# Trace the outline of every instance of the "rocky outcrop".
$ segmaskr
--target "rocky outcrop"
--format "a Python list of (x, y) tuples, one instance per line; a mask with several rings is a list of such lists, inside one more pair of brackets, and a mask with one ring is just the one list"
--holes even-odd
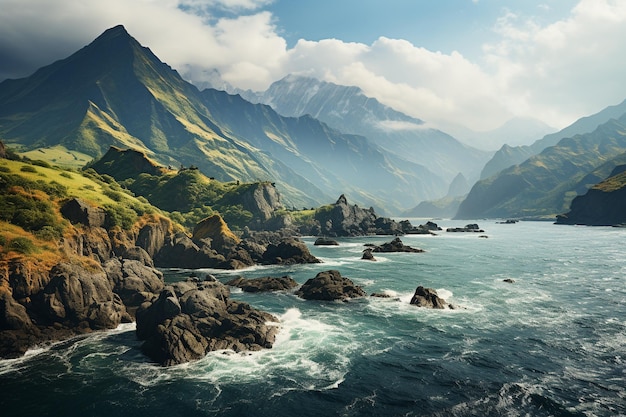
[(192, 240), (196, 242), (203, 240), (213, 249), (219, 253), (224, 253), (233, 249), (236, 245), (240, 243), (240, 239), (233, 233), (221, 217), (216, 214), (204, 219), (196, 225), (193, 231)]
[(273, 184), (263, 182), (265, 183), (255, 183), (239, 197), (244, 209), (251, 212), (261, 223), (265, 223), (274, 217), (276, 210), (280, 209), (283, 207), (280, 201), (280, 195)]
[(7, 157), (6, 147), (2, 141), (0, 141), (0, 159), (6, 159)]
[(383, 253), (396, 252), (419, 253), (425, 252), (423, 249), (415, 248), (404, 244), (401, 239), (398, 237), (389, 242), (380, 245), (374, 246), (372, 249), (373, 252)]
[(312, 255), (306, 245), (301, 241), (294, 238), (290, 238), (282, 241), (278, 244), (269, 244), (263, 256), (263, 261), (267, 264), (281, 264), (320, 263), (321, 261)]
[(337, 241), (329, 238), (324, 237), (320, 237), (315, 240), (314, 245), (317, 246), (338, 246), (339, 244)]
[(448, 228), (447, 227), (446, 232), (461, 232), (480, 233), (484, 233), (484, 230), (479, 227), (478, 224), (469, 224), (464, 227), (460, 227)]
[(410, 302), (410, 304), (420, 307), (435, 309), (439, 309), (454, 308), (453, 306), (447, 303), (444, 299), (440, 298), (435, 290), (431, 288), (426, 288), (422, 286), (418, 286)]
[(556, 219), (556, 224), (600, 226), (613, 226), (626, 224), (626, 172), (624, 172), (626, 166), (622, 165), (616, 167), (608, 178), (588, 190), (584, 195), (580, 195), (574, 198), (571, 204), (569, 213), (558, 215)]
[(363, 260), (376, 261), (376, 260), (372, 252), (373, 252), (373, 248), (366, 248), (363, 252), (362, 257), (361, 259)]
[(321, 300), (325, 301), (342, 300), (366, 296), (365, 292), (361, 287), (356, 285), (348, 278), (341, 276), (340, 272), (336, 270), (328, 270), (317, 274), (316, 277), (308, 280), (297, 290), (295, 294), (304, 299), (311, 300)]
[(298, 286), (298, 283), (292, 278), (288, 276), (276, 277), (263, 277), (251, 279), (247, 279), (240, 277), (235, 278), (227, 282), (226, 285), (234, 286), (240, 288), (245, 292), (250, 292), (254, 293), (258, 292), (281, 291), (290, 290)]
[(99, 207), (94, 207), (79, 198), (72, 198), (62, 205), (60, 210), (62, 215), (74, 224), (80, 224), (91, 227), (104, 227), (106, 220), (106, 214), (105, 210)]
[(228, 349), (236, 351), (257, 350), (272, 347), (278, 330), (276, 317), (255, 309), (244, 303), (230, 300), (228, 287), (216, 281), (188, 281), (174, 284), (165, 288), (154, 302), (145, 302), (137, 312), (137, 335), (140, 340), (144, 340), (142, 347), (143, 352), (157, 363), (166, 366), (178, 364), (202, 358), (209, 351)]
[(315, 219), (318, 223), (318, 229), (312, 234), (327, 236), (358, 236), (376, 234), (387, 234), (392, 235), (403, 234), (402, 228), (398, 223), (391, 219), (378, 217), (373, 208), (363, 209), (355, 205), (349, 205), (345, 196), (342, 194), (335, 204), (323, 207), (317, 210), (315, 215)]
[(113, 291), (120, 296), (121, 300), (130, 312), (132, 312), (144, 302), (150, 300), (155, 294), (159, 294), (164, 286), (163, 275), (159, 270), (146, 266), (141, 260), (122, 259), (114, 258), (104, 263), (103, 267), (109, 280), (113, 285)]

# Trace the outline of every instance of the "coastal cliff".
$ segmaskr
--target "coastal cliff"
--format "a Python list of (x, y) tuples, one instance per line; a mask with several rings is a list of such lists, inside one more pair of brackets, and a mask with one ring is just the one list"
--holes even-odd
[(596, 226), (602, 226), (621, 225), (626, 224), (626, 165), (622, 165), (616, 167), (608, 178), (594, 186), (585, 194), (577, 197), (572, 201), (570, 209), (568, 213), (557, 216), (556, 224), (574, 224)]

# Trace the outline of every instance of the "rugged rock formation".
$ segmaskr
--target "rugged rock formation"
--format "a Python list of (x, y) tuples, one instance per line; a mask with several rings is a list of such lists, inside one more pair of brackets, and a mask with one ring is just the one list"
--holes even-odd
[(3, 142), (1, 140), (0, 143), (0, 159), (6, 159), (7, 155), (6, 148)]
[(252, 308), (247, 304), (230, 300), (228, 287), (216, 281), (188, 281), (174, 284), (165, 288), (154, 302), (145, 302), (137, 312), (137, 337), (144, 342), (141, 349), (154, 361), (165, 366), (178, 364), (202, 358), (209, 351), (231, 349), (235, 351), (256, 350), (272, 347), (278, 330), (276, 317)]
[(155, 294), (159, 294), (164, 287), (163, 276), (161, 272), (153, 268), (147, 266), (142, 262), (138, 260), (122, 259), (114, 258), (104, 263), (103, 267), (109, 280), (113, 285), (113, 291), (120, 296), (122, 301), (130, 312), (134, 312), (134, 308), (139, 307), (142, 303), (151, 299)]
[(235, 278), (227, 282), (226, 285), (234, 286), (240, 288), (245, 292), (257, 292), (280, 291), (289, 290), (298, 286), (298, 283), (289, 276), (277, 277), (269, 277), (263, 277), (251, 279), (247, 279), (240, 277)]
[(341, 276), (340, 272), (336, 270), (328, 270), (317, 274), (315, 278), (311, 278), (296, 291), (296, 295), (307, 300), (322, 300), (326, 301), (337, 300), (344, 300), (352, 298), (361, 297), (367, 295), (361, 287), (356, 285), (348, 278)]
[(282, 240), (279, 244), (269, 244), (263, 256), (263, 261), (267, 264), (283, 264), (306, 263), (320, 263), (320, 260), (314, 257), (303, 242), (294, 238)]
[(319, 230), (312, 234), (327, 236), (358, 236), (376, 234), (386, 234), (395, 235), (404, 233), (401, 226), (393, 220), (386, 218), (378, 217), (373, 208), (365, 210), (356, 205), (350, 206), (347, 201), (346, 197), (342, 194), (335, 204), (323, 207), (317, 210), (315, 215), (315, 219), (319, 224)]
[(434, 309), (438, 309), (453, 308), (453, 306), (447, 303), (444, 299), (440, 298), (435, 290), (431, 288), (426, 288), (422, 286), (418, 286), (410, 302), (410, 304), (422, 307)]
[(216, 214), (203, 220), (195, 226), (192, 237), (192, 241), (208, 240), (210, 247), (219, 253), (224, 253), (233, 249), (236, 245), (240, 243), (240, 239), (232, 232), (228, 226), (220, 216)]
[(390, 242), (384, 243), (380, 245), (374, 246), (371, 250), (374, 252), (380, 252), (378, 253), (384, 252), (388, 253), (389, 252), (398, 252), (421, 253), (425, 251), (423, 249), (415, 248), (404, 244), (400, 238), (398, 236)]

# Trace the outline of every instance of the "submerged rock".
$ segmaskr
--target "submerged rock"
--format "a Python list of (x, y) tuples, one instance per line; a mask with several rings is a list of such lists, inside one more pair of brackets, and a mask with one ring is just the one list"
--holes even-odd
[(348, 278), (341, 276), (340, 272), (336, 270), (329, 270), (317, 274), (315, 278), (308, 279), (296, 293), (301, 298), (309, 300), (322, 300), (326, 301), (337, 300), (343, 300), (353, 298), (362, 297), (366, 295), (365, 291), (361, 287), (356, 285)]

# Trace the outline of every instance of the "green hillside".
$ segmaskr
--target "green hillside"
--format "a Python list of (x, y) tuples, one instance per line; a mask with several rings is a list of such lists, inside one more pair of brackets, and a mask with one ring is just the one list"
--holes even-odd
[(509, 168), (489, 178), (476, 183), (465, 200), (460, 205), (456, 218), (463, 219), (511, 217), (520, 218), (552, 218), (557, 214), (567, 211), (573, 198), (581, 191), (581, 187), (587, 188), (593, 184), (582, 184), (585, 177), (607, 162), (626, 151), (626, 115), (617, 120), (614, 119), (600, 126), (593, 132), (564, 139), (554, 146), (547, 148), (539, 154), (518, 165)]
[(91, 43), (69, 57), (42, 68), (28, 78), (0, 82), (0, 138), (24, 155), (64, 166), (78, 166), (77, 160), (101, 158), (112, 147), (137, 149), (162, 167), (194, 166), (207, 176), (223, 182), (249, 182), (268, 181), (276, 184), (288, 207), (314, 207), (346, 192), (359, 204), (376, 207), (382, 211), (394, 211), (413, 206), (422, 200), (436, 197), (446, 183), (424, 167), (384, 151), (361, 136), (345, 135), (308, 116), (293, 118), (282, 117), (268, 106), (255, 105), (235, 96), (213, 90), (201, 92), (129, 35), (121, 25), (106, 31)]

